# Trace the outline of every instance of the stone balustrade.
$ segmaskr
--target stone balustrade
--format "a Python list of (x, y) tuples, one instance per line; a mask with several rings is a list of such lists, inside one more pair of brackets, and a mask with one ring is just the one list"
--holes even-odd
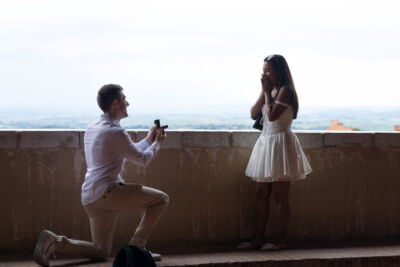
[[(345, 132), (311, 131), (296, 133), (314, 170), (306, 180), (293, 182), (290, 190), (291, 216), (288, 235), (289, 239), (299, 241), (386, 238), (400, 235), (400, 132)], [(260, 133), (255, 131), (168, 131), (168, 137), (155, 160), (146, 169), (127, 163), (124, 175), (125, 181), (140, 183), (163, 190), (170, 195), (170, 207), (150, 240), (150, 246), (161, 247), (211, 245), (225, 243), (234, 243), (250, 237), (253, 229), (254, 183), (243, 175), (253, 145)], [(80, 187), (83, 181), (86, 168), (83, 147), (83, 131), (50, 130), (17, 131), (0, 131), (0, 251), (31, 250), (40, 230), (45, 228), (72, 238), (90, 240), (89, 222), (80, 202)], [(115, 240), (116, 247), (128, 242), (138, 221), (138, 212), (133, 211), (121, 214)], [(273, 203), (267, 234), (273, 236), (277, 223), (276, 217), (277, 209)], [(141, 131), (128, 131), (135, 142), (145, 137), (146, 133)]]

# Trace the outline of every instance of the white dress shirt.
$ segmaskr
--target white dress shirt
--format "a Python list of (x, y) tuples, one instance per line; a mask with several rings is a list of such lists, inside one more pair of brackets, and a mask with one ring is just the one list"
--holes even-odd
[(146, 166), (150, 161), (154, 159), (160, 146), (158, 142), (154, 142), (150, 145), (145, 139), (135, 144), (131, 139), (125, 129), (121, 128), (119, 121), (114, 119), (104, 113), (98, 122), (91, 124), (86, 131), (84, 137), (84, 147), (87, 166), (87, 170), (82, 188), (81, 196), (83, 205), (89, 204), (95, 201), (101, 197), (106, 189), (111, 185), (117, 183), (125, 182), (121, 175), (124, 168), (125, 161), (128, 160), (140, 166)]

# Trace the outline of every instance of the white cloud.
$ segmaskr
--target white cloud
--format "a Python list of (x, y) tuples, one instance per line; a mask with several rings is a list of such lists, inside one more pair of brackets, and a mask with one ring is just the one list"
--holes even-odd
[(0, 71), (3, 77), (0, 86), (0, 92), (6, 92), (9, 97), (0, 99), (0, 107), (15, 106), (83, 107), (88, 103), (95, 105), (94, 97), (98, 88), (104, 83), (113, 82), (119, 83), (125, 87), (138, 110), (150, 109), (146, 103), (150, 100), (156, 108), (169, 110), (172, 106), (179, 110), (206, 103), (213, 105), (228, 103), (241, 103), (249, 106), (260, 91), (259, 78), (263, 59), (267, 54), (278, 53), (285, 55), (291, 67), (302, 105), (360, 106), (377, 105), (397, 105), (396, 100), (400, 97), (395, 72), (400, 66), (400, 20), (396, 19), (399, 5), (396, 1), (269, 1), (177, 1), (17, 1), (5, 1), (0, 12)]

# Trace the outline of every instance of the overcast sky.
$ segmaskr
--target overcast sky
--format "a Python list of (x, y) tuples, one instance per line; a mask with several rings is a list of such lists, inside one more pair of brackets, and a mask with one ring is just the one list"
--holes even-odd
[(0, 107), (74, 109), (96, 108), (95, 96), (100, 86), (106, 83), (117, 83), (123, 86), (134, 111), (144, 112), (155, 109), (159, 111), (184, 113), (201, 108), (218, 111), (237, 107), (239, 112), (254, 102), (260, 90), (260, 76), (264, 57), (270, 54), (281, 54), (285, 56), (290, 66), (298, 93), (301, 106), (353, 107), (358, 106), (399, 106), (400, 92), (399, 78), (400, 64), (400, 1), (339, 0), (333, 1), (266, 1), (203, 0), (120, 1), (80, 0), (20, 1), (2, 1), (0, 12)]

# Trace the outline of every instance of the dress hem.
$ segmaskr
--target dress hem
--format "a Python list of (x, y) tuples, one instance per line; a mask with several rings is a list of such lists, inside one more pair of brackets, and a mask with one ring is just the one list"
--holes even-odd
[(265, 182), (267, 183), (272, 182), (287, 181), (291, 181), (302, 180), (308, 178), (305, 176), (312, 172), (313, 171), (311, 171), (302, 175), (287, 177), (254, 177), (247, 175), (246, 176), (250, 177), (253, 181), (258, 182)]

